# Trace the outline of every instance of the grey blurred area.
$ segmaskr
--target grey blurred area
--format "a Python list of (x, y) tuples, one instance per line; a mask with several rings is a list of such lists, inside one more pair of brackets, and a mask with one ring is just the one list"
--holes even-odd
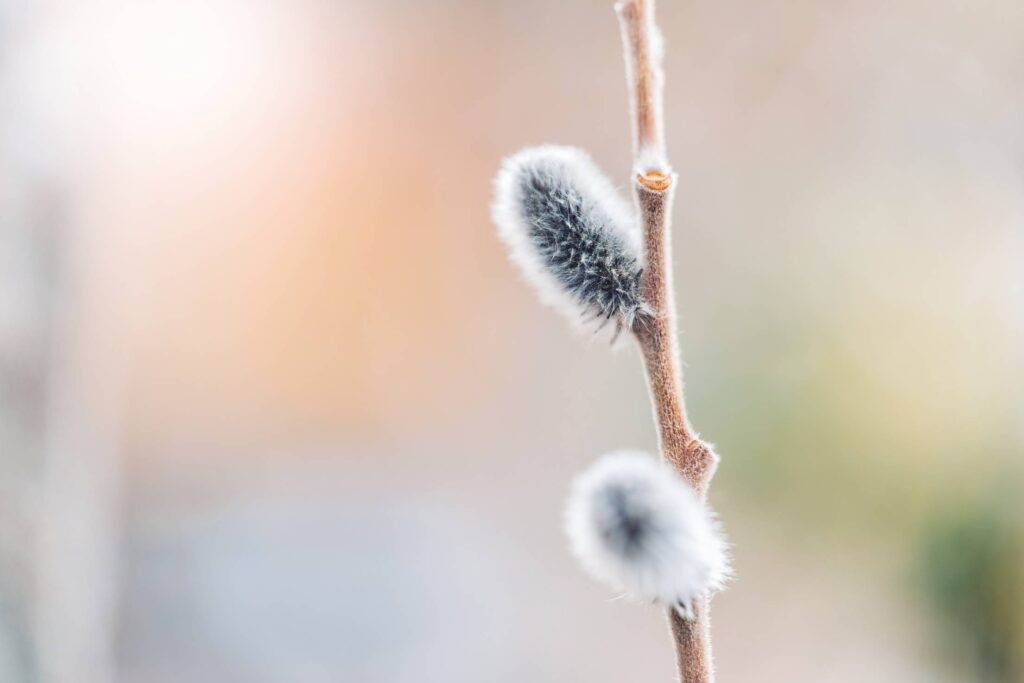
[[(624, 191), (631, 157), (620, 39), (610, 2), (328, 2), (321, 0), (3, 0), (0, 4), (0, 681), (17, 683), (607, 681), (673, 681), (673, 655), (661, 611), (622, 599), (584, 576), (564, 548), (561, 511), (571, 477), (604, 451), (657, 447), (637, 352), (571, 333), (555, 313), (542, 308), (506, 261), (489, 220), (490, 183), (502, 155), (544, 141), (585, 147)], [(666, 45), (668, 150), (680, 178), (673, 242), (690, 417), (723, 456), (710, 496), (733, 545), (737, 580), (714, 600), (714, 646), (721, 681), (1008, 683), (1024, 680), (1024, 321), (1024, 7), (1017, 2), (663, 0), (657, 8)]]

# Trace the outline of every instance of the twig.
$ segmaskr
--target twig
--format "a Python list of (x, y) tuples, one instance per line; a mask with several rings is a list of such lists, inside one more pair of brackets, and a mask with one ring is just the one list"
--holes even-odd
[[(642, 352), (663, 458), (674, 466), (704, 498), (718, 458), (711, 449), (698, 439), (686, 417), (677, 337), (670, 243), (670, 217), (676, 178), (669, 166), (665, 149), (661, 90), (663, 82), (660, 60), (660, 38), (653, 20), (654, 0), (622, 0), (616, 5), (624, 46), (634, 123), (634, 193), (643, 231), (645, 267), (641, 281), (643, 297), (653, 310), (653, 314), (637, 323), (633, 328)], [(714, 678), (711, 654), (707, 596), (696, 601), (692, 619), (683, 619), (671, 608), (669, 616), (676, 648), (680, 678), (683, 683), (711, 683)]]

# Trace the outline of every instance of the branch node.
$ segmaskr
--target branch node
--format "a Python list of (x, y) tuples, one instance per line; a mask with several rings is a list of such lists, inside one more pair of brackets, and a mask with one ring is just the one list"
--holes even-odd
[(645, 172), (636, 174), (637, 181), (649, 189), (660, 192), (668, 189), (672, 185), (673, 178), (670, 173), (666, 173), (656, 170), (649, 170)]

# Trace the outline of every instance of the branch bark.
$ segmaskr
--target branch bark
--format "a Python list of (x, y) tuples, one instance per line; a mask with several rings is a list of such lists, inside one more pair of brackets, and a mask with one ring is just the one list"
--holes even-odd
[[(663, 75), (660, 62), (660, 39), (654, 20), (654, 0), (622, 0), (615, 5), (619, 18), (631, 97), (635, 163), (633, 185), (638, 214), (643, 230), (645, 267), (641, 280), (642, 294), (654, 312), (636, 324), (633, 330), (641, 349), (663, 458), (677, 469), (703, 499), (717, 465), (717, 456), (694, 432), (686, 416), (677, 332), (671, 257), (670, 218), (676, 179), (668, 163), (665, 145), (662, 99)], [(692, 619), (684, 619), (670, 608), (669, 619), (676, 649), (680, 680), (684, 683), (712, 683), (714, 677), (711, 650), (708, 596), (696, 600)]]

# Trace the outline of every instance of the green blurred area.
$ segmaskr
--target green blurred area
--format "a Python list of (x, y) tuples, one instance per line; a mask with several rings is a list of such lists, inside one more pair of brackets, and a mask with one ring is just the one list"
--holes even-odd
[[(787, 533), (824, 548), (850, 543), (861, 553), (882, 555), (891, 591), (909, 596), (927, 615), (935, 646), (933, 655), (973, 680), (1007, 683), (1024, 680), (1024, 465), (1017, 421), (999, 410), (982, 421), (968, 419), (944, 423), (939, 415), (929, 414), (915, 393), (903, 398), (886, 391), (890, 384), (914, 379), (873, 376), (848, 349), (850, 340), (820, 321), (801, 328), (761, 329), (708, 357), (692, 362), (691, 385), (713, 390), (698, 393), (698, 412), (709, 433), (723, 435), (718, 444), (725, 457), (718, 477), (729, 489), (728, 503), (750, 515), (784, 515)], [(950, 404), (959, 401), (951, 385)], [(993, 399), (994, 407), (1012, 397)], [(1000, 378), (991, 378), (993, 387), (1000, 387)], [(751, 326), (764, 322), (751, 317)]]
[[(945, 655), (971, 663), (979, 681), (1006, 683), (1024, 680), (1024, 524), (1021, 513), (1020, 483), (1017, 472), (1008, 472), (1006, 477), (996, 480), (989, 490), (956, 506), (943, 509), (931, 516), (915, 538), (912, 576), (916, 593), (927, 602), (936, 620), (936, 629)], [(949, 501), (957, 495), (950, 492)]]

